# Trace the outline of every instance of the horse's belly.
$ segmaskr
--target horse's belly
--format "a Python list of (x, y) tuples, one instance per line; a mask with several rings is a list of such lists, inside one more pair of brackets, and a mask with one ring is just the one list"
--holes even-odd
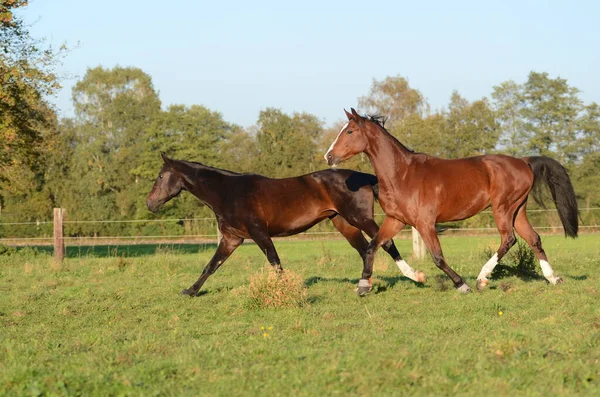
[(464, 200), (461, 204), (451, 203), (447, 203), (441, 206), (436, 222), (448, 222), (464, 220), (473, 216), (479, 213), (491, 205), (488, 197), (482, 197), (480, 198), (475, 198), (471, 200)]
[(334, 214), (334, 211), (316, 214), (306, 214), (290, 219), (281, 219), (277, 222), (271, 223), (269, 225), (269, 234), (274, 237), (288, 236), (297, 234), (306, 231), (318, 223)]

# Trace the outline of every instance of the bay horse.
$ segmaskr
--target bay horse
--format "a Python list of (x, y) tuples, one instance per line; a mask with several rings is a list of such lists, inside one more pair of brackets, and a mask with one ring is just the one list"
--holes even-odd
[(379, 202), (386, 215), (378, 233), (370, 242), (365, 256), (362, 277), (358, 285), (358, 293), (362, 295), (370, 292), (374, 255), (379, 246), (386, 243), (407, 224), (415, 227), (422, 237), (436, 265), (450, 277), (458, 291), (463, 293), (470, 292), (470, 288), (464, 281), (445, 261), (435, 227), (436, 223), (461, 220), (471, 217), (491, 206), (496, 225), (501, 237), (501, 246), (483, 267), (477, 278), (477, 288), (481, 291), (488, 283), (488, 277), (498, 262), (516, 242), (514, 230), (529, 244), (539, 260), (544, 277), (552, 284), (562, 283), (562, 279), (556, 275), (549, 263), (538, 234), (531, 225), (526, 214), (527, 199), (533, 188), (533, 198), (543, 206), (541, 190), (544, 185), (548, 186), (567, 237), (578, 237), (578, 209), (575, 194), (566, 169), (558, 162), (548, 157), (542, 156), (519, 158), (503, 155), (486, 155), (457, 159), (443, 159), (409, 150), (386, 130), (381, 117), (362, 117), (352, 108), (350, 113), (345, 111), (348, 121), (342, 128), (324, 157), (331, 167), (363, 151), (372, 163), (379, 185)]
[[(371, 237), (375, 236), (379, 228), (374, 219), (373, 201), (377, 198), (377, 180), (375, 176), (350, 170), (324, 170), (292, 178), (274, 179), (256, 174), (241, 174), (208, 166), (202, 163), (171, 159), (161, 152), (164, 163), (146, 201), (149, 210), (155, 212), (165, 203), (185, 190), (194, 195), (215, 213), (221, 237), (214, 255), (202, 272), (198, 280), (190, 287), (182, 291), (183, 295), (195, 296), (205, 282), (246, 239), (252, 239), (266, 256), (272, 267), (279, 271), (283, 270), (271, 237), (292, 235), (303, 232), (325, 219), (329, 218), (337, 230), (342, 234), (364, 259), (368, 244), (362, 231)], [(383, 247), (394, 260), (405, 276), (417, 282), (425, 282), (424, 273), (412, 269), (402, 258), (390, 239)]]

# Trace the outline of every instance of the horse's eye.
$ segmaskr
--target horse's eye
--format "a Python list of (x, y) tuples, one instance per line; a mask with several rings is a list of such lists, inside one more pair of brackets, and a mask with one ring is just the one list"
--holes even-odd
[(159, 178), (162, 179), (163, 177), (162, 173), (161, 175), (160, 173)]
[(350, 135), (354, 132), (352, 130), (348, 130), (347, 133), (349, 135)]

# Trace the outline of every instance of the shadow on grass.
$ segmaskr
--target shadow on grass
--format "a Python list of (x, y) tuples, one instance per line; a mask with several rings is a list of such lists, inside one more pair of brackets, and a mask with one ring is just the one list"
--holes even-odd
[[(377, 294), (382, 293), (394, 287), (397, 283), (401, 282), (405, 283), (406, 282), (411, 283), (420, 288), (428, 288), (427, 285), (416, 282), (408, 278), (401, 276), (382, 276), (375, 279), (384, 282), (382, 283), (374, 282), (372, 293)], [(306, 279), (305, 284), (307, 288), (309, 288), (314, 285), (321, 282), (349, 283), (355, 285), (359, 282), (359, 279), (341, 278), (328, 278), (317, 276)]]
[(309, 288), (314, 285), (321, 282), (327, 282), (346, 283), (357, 284), (359, 280), (360, 279), (338, 278), (329, 278), (317, 276), (314, 276), (309, 278), (305, 280), (305, 284), (307, 288)]
[[(184, 254), (192, 254), (207, 251), (214, 251), (217, 246), (214, 242), (204, 244), (143, 244), (121, 245), (106, 245), (84, 246), (66, 246), (66, 258), (72, 258), (83, 257), (87, 256), (100, 258), (113, 257), (137, 257), (154, 255), (161, 253)], [(28, 249), (34, 248), (39, 252), (53, 254), (53, 246), (37, 246), (35, 247), (27, 247)], [(18, 251), (26, 247), (17, 248)]]

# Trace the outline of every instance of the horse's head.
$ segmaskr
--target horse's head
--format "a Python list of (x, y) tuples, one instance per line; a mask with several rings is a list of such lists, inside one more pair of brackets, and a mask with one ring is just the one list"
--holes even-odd
[(351, 114), (345, 110), (348, 121), (342, 128), (334, 141), (329, 148), (324, 157), (329, 165), (335, 167), (340, 163), (365, 150), (368, 142), (366, 134), (368, 119), (361, 116), (351, 107)]
[(180, 193), (183, 187), (183, 180), (180, 174), (175, 168), (173, 160), (169, 158), (163, 153), (161, 153), (164, 163), (161, 169), (154, 185), (147, 198), (146, 203), (149, 210), (155, 212), (165, 203)]

